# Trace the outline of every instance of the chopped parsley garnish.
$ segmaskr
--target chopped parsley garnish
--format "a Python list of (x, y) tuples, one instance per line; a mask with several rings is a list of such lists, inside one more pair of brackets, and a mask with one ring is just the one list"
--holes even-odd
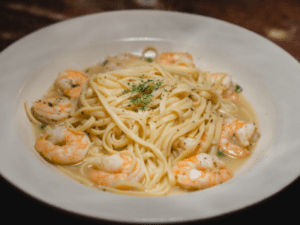
[(44, 124), (43, 123), (40, 127), (41, 130), (42, 128), (42, 130), (47, 126)]
[(89, 69), (85, 69), (87, 70), (84, 72), (88, 73), (89, 71)]
[(49, 102), (48, 103), (48, 104), (51, 108), (53, 105), (53, 103)]
[(105, 60), (102, 64), (102, 66), (105, 66), (108, 62), (108, 60)]
[(131, 86), (131, 90), (125, 90), (124, 89), (123, 94), (130, 92), (132, 93), (136, 93), (138, 94), (134, 97), (130, 97), (130, 102), (134, 105), (139, 107), (137, 108), (145, 112), (146, 107), (153, 101), (152, 97), (153, 97), (152, 93), (156, 90), (162, 85), (163, 81), (159, 80), (155, 81), (150, 79), (146, 80), (146, 81), (142, 79), (141, 81), (142, 82), (137, 85), (138, 84), (134, 84)]
[(243, 89), (238, 85), (236, 85), (235, 92), (238, 93), (242, 92)]
[(220, 151), (216, 153), (218, 154), (217, 155), (220, 157), (226, 156), (221, 152)]
[(151, 58), (145, 58), (145, 60), (149, 62), (153, 62), (153, 59)]
[(124, 94), (125, 94), (131, 91), (129, 90), (125, 90), (121, 93)]

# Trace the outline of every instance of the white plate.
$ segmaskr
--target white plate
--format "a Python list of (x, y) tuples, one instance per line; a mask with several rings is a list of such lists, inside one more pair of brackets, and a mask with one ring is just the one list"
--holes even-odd
[[(299, 63), (283, 50), (269, 41), (249, 31), (225, 22), (205, 17), (186, 14), (157, 11), (134, 10), (104, 13), (81, 17), (58, 23), (35, 32), (18, 41), (3, 51), (0, 56), (0, 89), (1, 107), (0, 116), (1, 120), (0, 137), (1, 148), (0, 157), (0, 167), (1, 175), (12, 184), (27, 194), (56, 208), (87, 217), (116, 221), (139, 222), (178, 222), (205, 219), (229, 213), (254, 204), (275, 194), (296, 179), (300, 173), (300, 140), (298, 136), (300, 129), (300, 121), (295, 119), (300, 109), (299, 101), (295, 100), (300, 94)], [(195, 58), (196, 65), (206, 70), (228, 72), (244, 89), (244, 94), (252, 104), (258, 115), (262, 137), (254, 153), (246, 164), (233, 179), (221, 185), (201, 191), (182, 195), (158, 197), (142, 197), (126, 196), (98, 191), (75, 182), (48, 165), (34, 150), (31, 126), (25, 114), (23, 106), (24, 101), (32, 102), (42, 95), (52, 83), (60, 70), (71, 67), (79, 69), (103, 60), (106, 55), (112, 55), (125, 51), (139, 54), (146, 45), (154, 45), (161, 51), (189, 51)]]

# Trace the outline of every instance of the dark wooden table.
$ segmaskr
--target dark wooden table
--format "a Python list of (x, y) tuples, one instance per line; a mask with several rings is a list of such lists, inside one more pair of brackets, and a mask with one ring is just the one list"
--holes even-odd
[(0, 5), (0, 51), (15, 41), (28, 34), (45, 26), (64, 20), (83, 15), (115, 10), (130, 9), (139, 9), (143, 8), (184, 12), (207, 16), (223, 20), (240, 26), (250, 30), (263, 36), (280, 46), (288, 52), (300, 62), (300, 1), (294, 0), (227, 0), (211, 1), (207, 0), (197, 1), (187, 0), (183, 1), (179, 0), (112, 0), (108, 1), (102, 0), (46, 0), (48, 1), (32, 0), (25, 1), (17, 0), (1, 0)]
[[(212, 17), (235, 24), (250, 30), (272, 41), (284, 49), (300, 62), (300, 1), (294, 0), (279, 0), (275, 1), (269, 0), (221, 0), (217, 1), (209, 0), (196, 1), (186, 0), (76, 0), (48, 0), (46, 1), (34, 0), (23, 1), (19, 0), (0, 0), (0, 51), (21, 38), (30, 33), (48, 25), (64, 20), (84, 15), (114, 10), (131, 9), (152, 9), (185, 12)], [(299, 224), (298, 213), (298, 203), (300, 199), (300, 183), (299, 178), (296, 181), (275, 195), (257, 204), (227, 215), (216, 218), (210, 220), (202, 221), (204, 223), (225, 223), (229, 222), (240, 223), (248, 222), (253, 224), (264, 223), (270, 224), (276, 222), (277, 220)], [(55, 209), (32, 198), (11, 185), (3, 179), (1, 179), (1, 187), (3, 198), (11, 199), (4, 202), (2, 214), (2, 220), (8, 219), (11, 224), (19, 222), (41, 223), (48, 222), (52, 224), (72, 223), (76, 222), (83, 223), (94, 223), (95, 221)]]

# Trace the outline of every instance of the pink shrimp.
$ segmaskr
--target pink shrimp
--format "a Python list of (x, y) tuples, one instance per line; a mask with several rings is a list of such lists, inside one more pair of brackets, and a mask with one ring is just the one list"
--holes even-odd
[[(221, 134), (219, 144), (219, 149), (224, 153), (230, 156), (236, 157), (239, 158), (247, 157), (250, 153), (246, 148), (250, 144), (250, 140), (254, 134), (255, 133), (257, 133), (257, 128), (253, 123), (249, 123), (241, 120), (229, 118), (230, 119), (225, 119), (223, 122)], [(238, 140), (241, 146), (234, 144), (230, 140), (234, 135)]]
[[(190, 137), (181, 137), (176, 141), (175, 141), (172, 147), (178, 151), (180, 153), (181, 153), (191, 148), (191, 146), (195, 144), (195, 142), (199, 142), (194, 138)], [(207, 138), (206, 134), (204, 134), (200, 139), (200, 141), (198, 145), (196, 145), (197, 152), (199, 152), (199, 151), (205, 142), (206, 142)]]
[(194, 66), (193, 63), (193, 58), (191, 54), (182, 52), (166, 52), (159, 54), (158, 57), (154, 60), (158, 63), (162, 65), (170, 65), (178, 63), (178, 65), (183, 65), (183, 66), (187, 65), (184, 63), (190, 64), (188, 65)]
[(63, 126), (56, 126), (56, 127), (45, 132), (36, 142), (35, 147), (38, 152), (44, 157), (51, 162), (55, 164), (74, 164), (79, 162), (83, 160), (88, 151), (90, 143), (88, 136), (85, 133), (72, 131)]
[(223, 73), (215, 73), (213, 74), (212, 75), (212, 79), (213, 85), (217, 83), (221, 78), (221, 80), (220, 84), (217, 89), (222, 90), (222, 91), (221, 95), (226, 99), (227, 99), (232, 102), (237, 102), (241, 100), (241, 99), (238, 93), (235, 92), (235, 87), (232, 81), (232, 77), (230, 75)]
[(113, 57), (109, 57), (109, 55), (101, 64), (103, 70), (104, 68), (104, 71), (111, 71), (120, 69), (125, 66), (135, 61), (141, 60), (140, 59), (140, 58), (132, 54), (128, 53), (120, 53)]
[(173, 172), (175, 175), (177, 183), (185, 189), (203, 189), (211, 187), (225, 182), (233, 177), (232, 173), (218, 157), (214, 156), (205, 153), (201, 153), (184, 160), (178, 162), (173, 168)]
[(67, 119), (71, 112), (73, 106), (70, 100), (66, 97), (61, 96), (57, 96), (55, 97), (47, 98), (43, 98), (38, 100), (34, 102), (32, 108), (32, 112), (35, 118), (47, 124), (56, 124), (66, 119)]
[(136, 159), (135, 164), (130, 153), (122, 153), (120, 154), (115, 154), (98, 159), (96, 168), (91, 168), (89, 174), (89, 178), (97, 184), (103, 186), (112, 187), (120, 189), (127, 189), (131, 187), (123, 184), (118, 184), (118, 181), (126, 181), (130, 182), (141, 183), (143, 177), (145, 173), (141, 166), (139, 159)]
[(58, 77), (56, 81), (57, 86), (62, 90), (64, 94), (72, 98), (76, 98), (79, 97), (80, 94), (83, 86), (86, 81), (88, 80), (88, 76), (81, 72), (77, 70), (66, 70), (60, 73), (59, 73)]

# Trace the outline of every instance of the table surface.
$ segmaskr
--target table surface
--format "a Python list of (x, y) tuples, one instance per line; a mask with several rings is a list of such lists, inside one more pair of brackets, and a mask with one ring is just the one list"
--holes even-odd
[[(152, 9), (184, 12), (211, 17), (232, 23), (238, 25), (254, 32), (270, 40), (284, 49), (300, 62), (300, 1), (286, 0), (226, 0), (213, 1), (205, 0), (197, 1), (187, 0), (183, 1), (177, 0), (87, 0), (48, 0), (46, 1), (34, 0), (23, 1), (19, 0), (1, 0), (0, 5), (0, 51), (1, 51), (19, 39), (34, 31), (51, 24), (68, 19), (90, 14), (109, 11), (127, 9)], [(268, 223), (275, 222), (277, 218), (286, 219), (289, 223), (298, 217), (297, 210), (291, 210), (291, 204), (300, 199), (298, 191), (300, 186), (299, 177), (297, 180), (274, 196), (260, 203), (234, 213), (207, 221), (203, 221), (204, 223), (227, 222), (239, 222), (242, 218), (242, 221), (257, 222), (261, 218), (267, 219)], [(20, 219), (18, 215), (22, 216), (22, 221), (35, 222), (40, 221), (39, 214), (43, 220), (51, 222), (73, 222), (77, 221), (87, 223), (100, 222), (84, 218), (61, 211), (48, 206), (28, 196), (2, 179), (1, 187), (5, 189), (6, 193), (12, 200), (6, 203), (6, 208), (5, 212), (15, 211), (14, 216), (7, 215), (6, 217), (12, 222), (16, 222)], [(290, 209), (289, 212), (283, 211), (286, 206)], [(25, 210), (30, 207), (30, 211)]]
[(32, 0), (25, 1), (17, 0), (1, 0), (0, 7), (0, 51), (17, 40), (26, 35), (45, 26), (64, 20), (84, 15), (115, 10), (130, 9), (152, 9), (185, 12), (211, 17), (229, 22), (238, 25), (261, 35), (272, 41), (284, 49), (300, 62), (300, 1), (294, 0), (238, 0), (200, 1), (184, 0), (186, 1), (174, 0), (112, 0), (108, 1), (100, 0), (46, 0), (48, 1)]

